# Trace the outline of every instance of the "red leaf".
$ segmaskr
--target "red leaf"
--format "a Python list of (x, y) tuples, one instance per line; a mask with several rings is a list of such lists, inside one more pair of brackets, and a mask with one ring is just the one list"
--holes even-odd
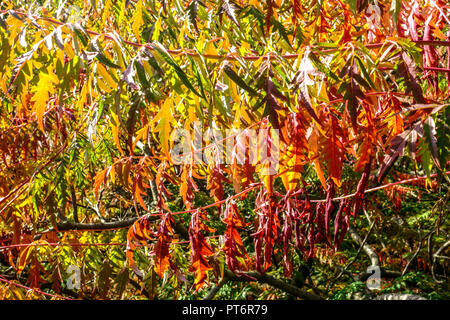
[(189, 236), (191, 248), (191, 260), (192, 264), (190, 270), (195, 272), (195, 277), (194, 284), (197, 291), (202, 287), (207, 277), (207, 271), (214, 269), (209, 265), (209, 264), (205, 257), (212, 256), (214, 253), (209, 244), (207, 243), (202, 231), (214, 231), (214, 229), (208, 227), (202, 222), (207, 220), (206, 213), (199, 211), (197, 211), (192, 215), (189, 230)]
[(404, 149), (406, 146), (407, 142), (416, 141), (417, 136), (412, 134), (414, 130), (418, 135), (423, 136), (423, 126), (420, 121), (411, 128), (392, 138), (388, 149), (379, 170), (377, 175), (379, 183), (381, 178), (383, 177), (385, 172), (387, 168), (389, 168), (398, 157), (403, 155)]
[(372, 160), (370, 157), (370, 159), (365, 166), (364, 171), (358, 184), (355, 197), (355, 201), (353, 211), (353, 215), (354, 217), (358, 213), (361, 208), (365, 190), (367, 186), (370, 174), (371, 164)]
[(169, 212), (162, 216), (160, 226), (157, 235), (157, 242), (154, 249), (155, 255), (155, 271), (157, 275), (161, 278), (163, 278), (165, 272), (170, 266), (170, 254), (169, 250), (171, 241), (171, 235), (169, 235), (174, 233), (171, 226), (173, 220)]
[(224, 185), (225, 183), (229, 183), (228, 179), (224, 176), (222, 168), (222, 165), (218, 164), (217, 164), (212, 168), (212, 172), (210, 169), (210, 175), (209, 175), (207, 184), (207, 188), (210, 192), (210, 196), (214, 197), (215, 201), (219, 201), (223, 200), (224, 192)]
[(227, 204), (224, 214), (224, 219), (222, 220), (227, 226), (226, 231), (224, 236), (225, 240), (224, 246), (222, 250), (225, 252), (226, 262), (229, 269), (236, 274), (240, 274), (242, 270), (248, 269), (242, 260), (249, 260), (248, 256), (238, 231), (238, 227), (239, 229), (247, 225), (243, 220), (238, 211), (237, 206), (234, 200), (230, 200)]
[[(272, 193), (267, 192), (267, 190), (262, 190), (255, 202), (260, 211), (259, 218), (258, 229), (254, 236), (255, 240), (256, 262), (256, 268), (261, 273), (265, 273), (271, 265), (272, 256), (275, 243), (278, 239), (278, 232), (280, 225), (278, 217), (278, 206), (276, 199)], [(263, 243), (264, 245), (264, 251), (263, 248)]]
[(133, 254), (136, 249), (136, 243), (146, 243), (147, 240), (152, 240), (156, 238), (157, 234), (151, 230), (151, 226), (149, 216), (145, 216), (136, 221), (129, 229), (127, 234), (127, 238), (126, 255), (128, 263), (131, 269), (139, 276), (144, 276), (141, 272), (137, 267), (136, 263), (135, 263)]
[(414, 61), (407, 53), (403, 52), (402, 55), (402, 62), (398, 65), (398, 69), (401, 77), (402, 75), (405, 79), (405, 82), (410, 92), (412, 92), (414, 98), (417, 103), (422, 104), (426, 103), (423, 93), (422, 89), (417, 81), (416, 66)]
[(338, 127), (337, 120), (334, 115), (330, 112), (329, 118), (331, 123), (329, 129), (329, 136), (327, 140), (327, 146), (326, 151), (328, 166), (328, 170), (329, 176), (338, 187), (341, 185), (341, 179), (342, 169), (344, 157), (344, 147), (339, 137), (342, 136), (340, 128)]

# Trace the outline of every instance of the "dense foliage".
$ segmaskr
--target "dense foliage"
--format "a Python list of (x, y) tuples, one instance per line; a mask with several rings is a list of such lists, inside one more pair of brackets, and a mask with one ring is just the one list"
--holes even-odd
[[(228, 299), (343, 299), (372, 298), (386, 292), (414, 293), (430, 299), (449, 298), (448, 282), (449, 232), (449, 201), (450, 77), (450, 6), (443, 0), (320, 1), (278, 0), (256, 1), (162, 0), (36, 1), (6, 0), (0, 6), (0, 298), (167, 299), (207, 298)], [(380, 268), (381, 288), (368, 291), (369, 266)], [(80, 275), (80, 288), (69, 285), (73, 275)]]

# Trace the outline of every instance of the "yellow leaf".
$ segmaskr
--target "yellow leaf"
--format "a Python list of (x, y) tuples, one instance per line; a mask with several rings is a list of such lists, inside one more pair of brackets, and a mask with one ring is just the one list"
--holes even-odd
[(326, 181), (324, 175), (324, 174), (321, 168), (320, 164), (321, 163), (317, 160), (314, 161), (315, 170), (317, 174), (324, 189), (328, 188), (327, 187)]
[(94, 99), (98, 96), (98, 92), (95, 89), (94, 83), (95, 77), (89, 77), (88, 81), (87, 79), (88, 89), (89, 95), (90, 95), (92, 100), (96, 100)]
[(25, 300), (26, 298), (22, 292), (18, 287), (14, 286), (13, 286), (8, 289), (9, 292), (14, 294), (14, 298), (18, 300)]
[(32, 91), (35, 93), (31, 99), (34, 103), (34, 110), (36, 113), (37, 118), (39, 127), (41, 131), (44, 131), (43, 122), (43, 118), (48, 100), (49, 100), (50, 95), (54, 93), (54, 84), (60, 83), (58, 79), (52, 72), (47, 74), (42, 72), (39, 75), (39, 81)]
[(109, 175), (111, 179), (112, 183), (115, 183), (115, 166), (114, 164), (110, 167), (109, 174)]
[(152, 125), (155, 125), (157, 123), (156, 127), (154, 128), (154, 132), (159, 132), (159, 138), (161, 145), (163, 151), (168, 153), (169, 149), (169, 139), (171, 131), (171, 124), (174, 120), (172, 113), (172, 106), (171, 108), (172, 100), (167, 98), (160, 109), (158, 113), (152, 121)]
[(241, 100), (241, 97), (238, 93), (237, 85), (234, 82), (230, 81), (231, 90), (232, 96), (233, 99), (235, 104), (239, 104)]
[(152, 36), (152, 40), (154, 41), (158, 41), (160, 33), (161, 27), (161, 20), (159, 17), (156, 21), (154, 26), (154, 30)]
[(1, 88), (3, 92), (7, 92), (7, 90), (5, 82), (5, 78), (1, 78), (0, 81), (0, 88)]
[(8, 27), (8, 38), (11, 45), (16, 38), (16, 37), (21, 31), (24, 24), (23, 22), (15, 18), (11, 15), (10, 14), (6, 20), (6, 24)]
[(113, 88), (117, 87), (117, 83), (113, 78), (108, 71), (102, 64), (98, 63), (97, 65), (97, 69), (100, 74), (108, 85)]
[(64, 51), (67, 55), (70, 58), (68, 59), (73, 59), (75, 55), (74, 51), (73, 50), (72, 44), (68, 43), (64, 44)]
[(65, 54), (64, 56), (64, 51), (62, 50), (57, 50), (56, 52), (56, 56), (60, 63), (63, 64), (64, 64)]
[(133, 32), (137, 40), (140, 41), (140, 29), (142, 25), (144, 25), (143, 15), (142, 12), (143, 8), (142, 5), (142, 1), (138, 1), (136, 5), (136, 8), (134, 13), (131, 19), (132, 29)]
[(447, 41), (447, 37), (444, 34), (439, 28), (435, 27), (433, 31), (434, 35), (441, 40), (445, 41), (446, 39)]
[(83, 106), (87, 101), (87, 91), (88, 83), (86, 82), (83, 86), (80, 93), (79, 98), (76, 105), (77, 109), (81, 109)]
[(204, 53), (206, 55), (211, 55), (216, 56), (220, 54), (218, 52), (214, 45), (213, 41), (208, 41), (210, 42), (207, 42)]
[(121, 47), (116, 43), (114, 43), (112, 47), (116, 54), (118, 58), (118, 64), (120, 68), (121, 71), (124, 72), (126, 68), (125, 63), (123, 56), (123, 51)]
[(282, 181), (286, 189), (292, 191), (296, 190), (301, 178), (301, 174), (303, 170), (302, 167), (307, 159), (301, 154), (299, 150), (296, 149), (299, 147), (294, 144), (289, 146), (284, 156), (286, 157), (286, 165), (279, 171), (283, 172), (284, 170), (288, 170), (283, 174), (281, 175)]
[(110, 0), (105, 0), (107, 1), (103, 1), (103, 8), (102, 20), (102, 25), (105, 25), (107, 21), (107, 19), (109, 19), (112, 13), (112, 7), (114, 3)]
[(112, 91), (114, 89), (109, 86), (108, 85), (102, 78), (96, 78), (97, 83), (99, 88), (105, 92), (106, 93), (108, 93)]
[(111, 125), (113, 135), (113, 139), (117, 147), (122, 155), (123, 155), (123, 151), (120, 145), (119, 136), (119, 127), (120, 123), (118, 117), (118, 115), (114, 113), (111, 114), (112, 118)]
[(18, 274), (20, 274), (22, 272), (26, 265), (30, 255), (33, 252), (34, 248), (35, 247), (29, 246), (28, 246), (24, 248), (20, 254), (18, 262)]
[(149, 126), (148, 124), (136, 132), (136, 137), (133, 142), (132, 146), (132, 150), (134, 150), (137, 143), (142, 139), (145, 141), (147, 138), (148, 130), (148, 126)]

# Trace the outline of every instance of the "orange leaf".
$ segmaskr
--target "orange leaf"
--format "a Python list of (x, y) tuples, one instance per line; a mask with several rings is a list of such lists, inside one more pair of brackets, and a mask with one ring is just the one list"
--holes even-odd
[(19, 256), (18, 265), (18, 274), (20, 274), (23, 270), (27, 264), (29, 260), (30, 256), (30, 254), (34, 251), (34, 247), (32, 246), (31, 246), (24, 247)]

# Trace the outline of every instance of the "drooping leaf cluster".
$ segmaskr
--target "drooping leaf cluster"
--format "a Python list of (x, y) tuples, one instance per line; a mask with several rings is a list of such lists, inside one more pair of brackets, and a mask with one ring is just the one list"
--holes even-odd
[[(293, 253), (306, 260), (316, 257), (316, 246), (338, 250), (352, 222), (360, 217), (366, 197), (365, 190), (387, 182), (401, 158), (410, 157), (416, 175), (437, 176), (439, 182), (446, 182), (448, 168), (450, 71), (450, 20), (444, 1), (250, 1), (112, 0), (63, 2), (54, 0), (41, 5), (35, 2), (19, 7), (17, 1), (4, 1), (0, 6), (0, 166), (0, 231), (7, 233), (5, 244), (64, 243), (68, 248), (23, 247), (9, 251), (1, 258), (21, 274), (30, 263), (27, 281), (32, 288), (62, 281), (63, 266), (93, 259), (100, 277), (92, 294), (105, 299), (109, 293), (111, 275), (116, 274), (115, 288), (121, 297), (129, 280), (128, 266), (145, 281), (148, 297), (154, 297), (158, 279), (169, 279), (176, 296), (185, 282), (196, 291), (222, 278), (225, 268), (244, 279), (250, 271), (265, 273), (278, 267), (275, 257), (280, 255), (285, 276), (291, 278), (295, 270)], [(85, 241), (126, 242), (126, 247), (105, 249), (70, 247), (80, 237)], [(130, 226), (129, 230), (104, 231), (92, 236), (86, 229), (106, 230), (109, 222), (112, 229)], [(252, 200), (251, 209), (241, 213), (238, 204), (247, 197)], [(178, 156), (173, 152), (182, 145), (186, 148)], [(177, 135), (181, 130), (186, 133), (181, 144)], [(274, 153), (276, 161), (267, 161), (267, 155)], [(258, 154), (250, 154), (256, 145)]]

